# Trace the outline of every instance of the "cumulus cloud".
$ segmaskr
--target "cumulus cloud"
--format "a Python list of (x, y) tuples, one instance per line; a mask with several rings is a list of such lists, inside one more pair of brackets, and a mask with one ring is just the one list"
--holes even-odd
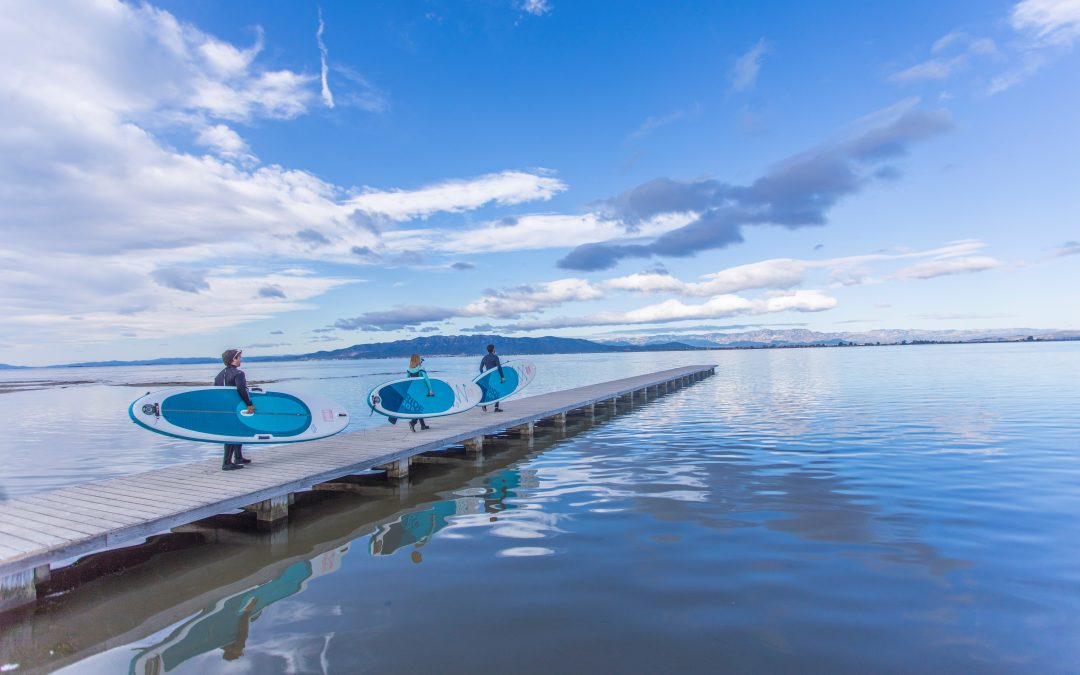
[(846, 133), (831, 141), (786, 159), (747, 186), (731, 185), (711, 178), (685, 182), (664, 178), (649, 181), (608, 201), (614, 215), (631, 223), (663, 214), (692, 214), (690, 222), (642, 244), (613, 241), (581, 245), (558, 262), (559, 268), (592, 271), (614, 267), (621, 259), (659, 255), (681, 257), (742, 242), (742, 226), (768, 224), (794, 228), (825, 224), (828, 211), (841, 199), (859, 191), (894, 160), (907, 154), (911, 145), (952, 130), (951, 116), (946, 110), (925, 111), (917, 108), (918, 99), (908, 99), (857, 121)]
[(763, 58), (770, 51), (771, 46), (763, 37), (757, 44), (737, 60), (730, 74), (731, 86), (732, 90), (737, 92), (749, 89), (754, 85), (759, 74)]
[(472, 263), (465, 261), (457, 261), (450, 265), (451, 269), (461, 271), (465, 271), (475, 269), (476, 265)]

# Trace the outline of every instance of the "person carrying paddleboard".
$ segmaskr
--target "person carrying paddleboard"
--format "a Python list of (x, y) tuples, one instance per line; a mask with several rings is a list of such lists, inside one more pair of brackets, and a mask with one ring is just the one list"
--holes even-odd
[[(505, 383), (505, 377), (501, 366), (501, 362), (499, 358), (495, 353), (495, 346), (489, 343), (486, 347), (488, 353), (482, 358), (480, 365), (480, 372), (483, 373), (494, 368), (498, 369), (501, 383)], [(494, 406), (494, 412), (503, 412), (497, 400)], [(482, 406), (483, 411), (487, 412), (487, 406)]]
[[(428, 389), (427, 397), (434, 397), (435, 394), (431, 386), (430, 380), (425, 369), (422, 368), (423, 359), (415, 353), (410, 356), (410, 363), (406, 373), (407, 377), (412, 378), (422, 377)], [(409, 427), (415, 433), (417, 421), (419, 422), (421, 430), (426, 430), (430, 428), (423, 418), (410, 420)], [(387, 418), (391, 424), (396, 424), (398, 418), (394, 417)]]
[[(256, 409), (252, 402), (248, 391), (245, 373), (239, 369), (243, 351), (239, 349), (228, 349), (221, 355), (225, 368), (215, 377), (214, 386), (235, 386), (240, 397), (247, 406), (246, 413), (253, 414)], [(244, 468), (244, 464), (250, 464), (252, 460), (245, 458), (242, 454), (242, 444), (225, 444), (222, 470), (234, 470)]]

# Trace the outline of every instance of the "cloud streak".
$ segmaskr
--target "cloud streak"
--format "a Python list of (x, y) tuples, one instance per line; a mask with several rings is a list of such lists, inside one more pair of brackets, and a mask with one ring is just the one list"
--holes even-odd
[(318, 46), (320, 54), (321, 68), (321, 94), (324, 104), (329, 108), (335, 108), (333, 96), (328, 84), (328, 51), (323, 41), (324, 25), (321, 8), (318, 8), (318, 26), (316, 36)]
[(731, 87), (732, 91), (739, 92), (745, 91), (753, 87), (759, 75), (763, 58), (770, 51), (771, 46), (763, 37), (757, 44), (737, 60), (730, 74)]

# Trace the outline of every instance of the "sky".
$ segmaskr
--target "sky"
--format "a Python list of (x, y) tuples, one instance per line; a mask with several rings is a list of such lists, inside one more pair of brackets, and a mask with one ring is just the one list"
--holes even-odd
[(1080, 0), (909, 2), (574, 2), (563, 0), (308, 2), (54, 0), (46, 4), (0, 0), (0, 362), (21, 365), (215, 355), (232, 346), (252, 355), (293, 354), (422, 336), (484, 332), (512, 336), (606, 337), (718, 327), (804, 328), (829, 332), (883, 329), (1080, 328)]

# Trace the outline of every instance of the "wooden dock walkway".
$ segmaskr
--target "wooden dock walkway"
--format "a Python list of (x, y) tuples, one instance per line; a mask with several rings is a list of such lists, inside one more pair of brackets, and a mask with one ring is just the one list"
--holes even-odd
[(715, 374), (715, 365), (689, 366), (509, 401), (506, 412), (496, 415), (475, 409), (454, 416), (435, 418), (429, 431), (410, 433), (407, 424), (360, 430), (297, 446), (269, 446), (259, 449), (256, 462), (241, 471), (221, 472), (219, 460), (207, 460), (16, 498), (0, 503), (0, 612), (36, 601), (36, 585), (48, 579), (51, 565), (63, 564), (75, 557), (140, 541), (149, 536), (219, 514), (245, 508), (255, 511), (260, 522), (274, 522), (287, 517), (292, 493), (313, 489), (348, 489), (347, 476), (383, 469), (391, 479), (407, 478), (410, 461), (422, 461), (421, 453), (462, 444), (470, 454), (481, 454), (484, 436), (509, 431), (531, 437), (534, 424), (547, 418), (564, 425), (568, 413), (579, 410), (592, 413), (597, 405), (619, 405), (620, 399), (645, 400)]

